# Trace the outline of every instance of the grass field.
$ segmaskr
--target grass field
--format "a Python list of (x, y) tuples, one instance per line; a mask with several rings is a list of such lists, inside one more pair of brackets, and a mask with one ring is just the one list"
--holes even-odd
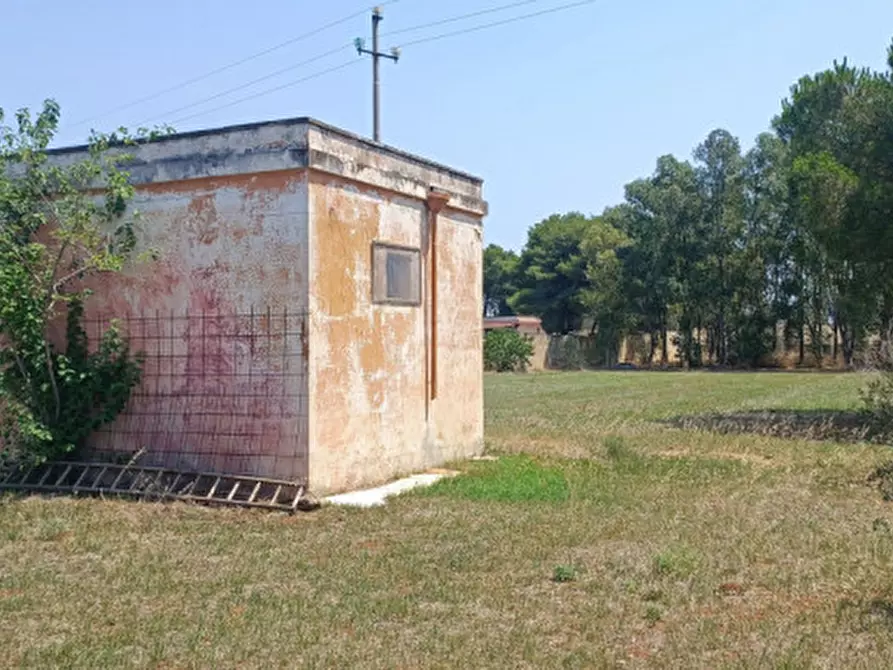
[[(360, 668), (893, 668), (893, 509), (865, 479), (876, 466), (893, 458), (885, 446), (776, 437), (758, 429), (760, 422), (788, 423), (857, 408), (860, 377), (829, 374), (583, 373), (486, 377), (486, 438), (495, 460), (456, 464), (465, 474), (371, 510), (326, 509), (296, 516), (100, 500), (7, 499), (0, 504), (0, 658), (4, 667), (152, 668), (305, 667)], [(757, 418), (742, 435), (727, 421), (724, 433), (679, 428), (678, 418), (730, 413)]]

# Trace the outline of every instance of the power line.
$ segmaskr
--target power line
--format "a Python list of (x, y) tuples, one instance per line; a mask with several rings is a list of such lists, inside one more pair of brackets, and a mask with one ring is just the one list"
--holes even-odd
[[(153, 116), (139, 123), (137, 127), (143, 126), (157, 119), (162, 119), (250, 87), (254, 85), (318, 61), (324, 58), (338, 53), (351, 47), (348, 43), (294, 64), (207, 97), (196, 101)], [(382, 36), (402, 34), (507, 10), (543, 1), (541, 0), (523, 0), (483, 10), (412, 26), (383, 34)], [(172, 90), (177, 90), (180, 85), (145, 99), (152, 99)], [(317, 32), (347, 20), (345, 19), (321, 28)], [(262, 52), (262, 54), (268, 53), (278, 47)], [(214, 72), (228, 69), (228, 65)], [(354, 14), (347, 18), (355, 18), (358, 14)], [(239, 61), (239, 63), (245, 62), (251, 58)]]
[(402, 44), (401, 47), (405, 48), (421, 44), (479, 31), (545, 15), (567, 10), (595, 3), (598, 0), (583, 0), (566, 4), (535, 12), (472, 27), (419, 39)]
[[(312, 63), (350, 48), (350, 44), (345, 44), (289, 66), (280, 69), (237, 86), (225, 90), (213, 95), (153, 116), (138, 124), (137, 127), (143, 126), (156, 119), (162, 119), (250, 87), (262, 82)], [(412, 26), (383, 34), (383, 36), (407, 33), (493, 13), (535, 3), (542, 0), (524, 0), (483, 10)], [(163, 92), (146, 99), (153, 99)], [(355, 18), (358, 14), (354, 14), (347, 18)], [(226, 70), (227, 66), (214, 72)], [(177, 90), (179, 86), (165, 91)], [(275, 47), (262, 53), (269, 53)]]
[[(271, 53), (324, 32), (365, 14), (371, 10), (370, 6), (342, 18), (263, 50), (200, 75), (139, 99), (72, 124), (68, 127), (76, 127), (96, 120), (117, 112), (122, 111), (155, 99), (170, 92), (176, 91)], [(379, 5), (384, 6), (400, 1), (398, 0), (386, 0)]]
[(153, 116), (137, 125), (142, 126), (156, 119), (173, 115), (180, 112), (220, 98), (235, 92), (243, 90), (263, 81), (265, 81), (287, 72), (294, 70), (351, 48), (351, 44), (345, 44), (289, 66), (282, 68), (271, 73), (242, 84), (220, 92), (208, 97)]
[(200, 111), (190, 115), (173, 120), (169, 124), (174, 125), (193, 118), (206, 114), (228, 108), (235, 105), (288, 88), (313, 79), (332, 73), (363, 62), (358, 59), (352, 59), (338, 65), (286, 83), (282, 85), (264, 90), (254, 94), (246, 96), (208, 110)]
[(388, 32), (382, 33), (380, 37), (386, 37), (438, 26), (456, 22), (463, 20), (507, 10), (543, 1), (541, 0), (521, 0), (521, 1), (469, 13), (457, 16), (408, 27)]
[[(580, 0), (574, 2), (489, 23), (418, 39), (404, 44), (403, 48), (488, 29), (592, 4), (598, 0)], [(205, 110), (171, 121), (172, 125), (223, 109), (297, 85), (306, 81), (320, 77), (346, 68), (364, 61), (353, 59), (334, 67), (326, 69), (296, 80), (240, 98), (220, 106)], [(538, 0), (525, 0), (525, 2), (514, 4), (518, 6)], [(432, 23), (441, 24), (443, 20)], [(341, 46), (337, 51), (345, 48)], [(485, 11), (497, 11), (495, 9)]]

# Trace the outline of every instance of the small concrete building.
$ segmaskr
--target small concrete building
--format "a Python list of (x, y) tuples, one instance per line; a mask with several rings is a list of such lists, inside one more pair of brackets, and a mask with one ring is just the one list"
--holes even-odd
[[(122, 275), (99, 281), (88, 305), (88, 323), (97, 327), (116, 317), (130, 336), (134, 350), (145, 352), (144, 377), (124, 414), (92, 439), (96, 453), (132, 453), (144, 447), (143, 464), (303, 481), (315, 495), (348, 490), (480, 453), (483, 437), (481, 318), (482, 306), (482, 220), (487, 210), (480, 179), (306, 118), (301, 118), (174, 135), (137, 147), (128, 169), (138, 192), (132, 206), (140, 211), (137, 228), (141, 249), (155, 251), (155, 260), (139, 260)], [(54, 151), (57, 162), (75, 161), (84, 148)]]
[(492, 330), (511, 328), (517, 330), (519, 333), (533, 337), (545, 334), (539, 317), (534, 316), (514, 315), (504, 316), (485, 317), (483, 321), (483, 326), (484, 332)]

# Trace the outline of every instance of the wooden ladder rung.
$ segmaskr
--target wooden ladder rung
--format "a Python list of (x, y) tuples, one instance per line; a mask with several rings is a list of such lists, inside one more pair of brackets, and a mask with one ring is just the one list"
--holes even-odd
[[(12, 468), (7, 475), (0, 484), (1, 485), (5, 485), (11, 481), (16, 474), (21, 475), (23, 471), (16, 468)], [(22, 483), (21, 479), (18, 483)], [(30, 474), (30, 469), (27, 473)]]
[(304, 490), (302, 486), (298, 486), (297, 489), (296, 494), (293, 501), (291, 505), (291, 510), (296, 510), (298, 506), (303, 495)]
[(228, 502), (232, 502), (236, 493), (239, 490), (241, 482), (236, 481), (233, 486), (228, 495), (226, 499)]
[(72, 487), (73, 489), (77, 489), (88, 473), (91, 468), (92, 467), (88, 465), (84, 465), (81, 473), (75, 482)]
[(169, 486), (165, 488), (164, 495), (166, 496), (171, 493), (175, 491), (177, 485), (182, 477), (182, 473), (177, 473), (173, 480), (171, 482)]
[(52, 466), (50, 465), (45, 466), (45, 471), (35, 486), (39, 487), (43, 486), (46, 481), (49, 477), (52, 471)]
[(253, 503), (255, 500), (262, 486), (262, 481), (257, 481), (248, 500), (249, 503)]
[(130, 480), (123, 492), (128, 493), (135, 493), (140, 491), (144, 486), (146, 476), (143, 471), (137, 470), (134, 475)]
[(68, 476), (72, 469), (72, 465), (67, 465), (62, 474), (56, 479), (53, 485), (54, 487), (58, 487), (64, 480)]
[(166, 473), (162, 470), (157, 473), (154, 479), (150, 481), (149, 487), (154, 490), (161, 489), (163, 492), (164, 488), (160, 487)]
[(126, 464), (120, 471), (109, 488), (113, 490), (117, 489), (119, 483), (123, 477), (128, 471), (130, 466)]
[(102, 478), (108, 470), (108, 466), (104, 466), (100, 468), (100, 469), (96, 477), (94, 478), (92, 487), (89, 487), (95, 489), (99, 489), (101, 482)]
[(209, 500), (213, 499), (215, 495), (221, 481), (221, 477), (217, 477), (214, 482), (206, 497)]

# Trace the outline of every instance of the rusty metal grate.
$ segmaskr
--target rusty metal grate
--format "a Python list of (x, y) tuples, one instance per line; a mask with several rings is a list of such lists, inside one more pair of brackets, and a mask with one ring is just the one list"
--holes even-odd
[[(148, 449), (142, 464), (185, 471), (221, 473), (302, 482), (307, 477), (308, 406), (307, 312), (268, 308), (235, 313), (215, 308), (153, 313), (134, 311), (116, 316), (132, 350), (143, 356), (141, 383), (133, 391), (126, 409), (112, 423), (102, 426), (91, 436), (77, 460), (121, 462), (139, 449)], [(94, 313), (83, 319), (92, 347), (98, 346), (111, 320), (111, 314)]]
[(160, 501), (175, 500), (212, 505), (232, 506), (292, 512), (315, 508), (315, 504), (306, 497), (305, 487), (297, 483), (257, 477), (228, 475), (203, 472), (189, 472), (166, 468), (138, 466), (132, 462), (128, 463), (53, 462), (30, 468), (16, 469), (0, 476), (0, 491), (67, 494), (114, 495)]

